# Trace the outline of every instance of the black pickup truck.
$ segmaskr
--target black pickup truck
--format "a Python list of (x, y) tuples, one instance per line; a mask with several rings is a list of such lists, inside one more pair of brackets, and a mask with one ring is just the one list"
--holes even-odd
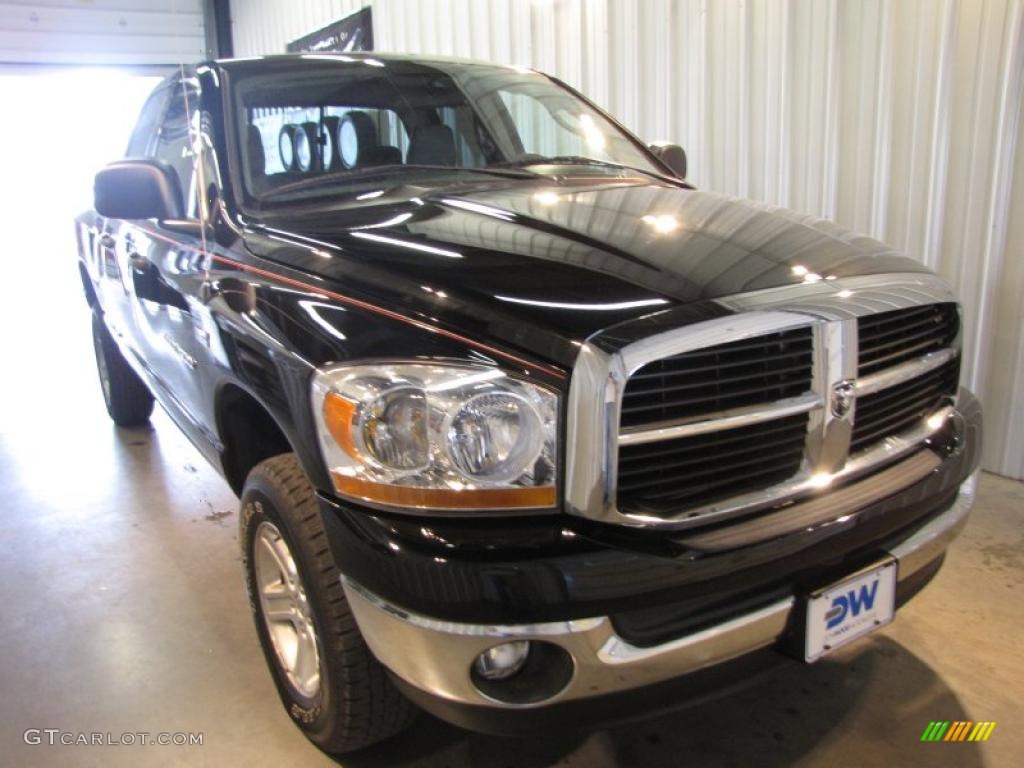
[(278, 56), (206, 63), (168, 78), (149, 97), (124, 158), (98, 172), (94, 208), (77, 221), (81, 277), (92, 314), (97, 364), (108, 411), (118, 426), (145, 422), (156, 399), (241, 497), (240, 539), (256, 628), (286, 710), (314, 743), (331, 753), (358, 749), (400, 731), (420, 707), (467, 728), (506, 733), (612, 721), (653, 712), (720, 690), (790, 657), (808, 663), (890, 621), (896, 609), (932, 578), (972, 507), (982, 417), (977, 399), (960, 386), (961, 309), (945, 284), (917, 262), (824, 220), (692, 188), (679, 146), (644, 144), (570, 87), (534, 71), (463, 61), (357, 54)]

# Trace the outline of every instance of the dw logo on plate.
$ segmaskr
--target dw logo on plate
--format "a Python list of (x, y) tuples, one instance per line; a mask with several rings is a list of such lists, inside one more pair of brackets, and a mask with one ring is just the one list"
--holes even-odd
[(845, 594), (841, 594), (833, 598), (831, 606), (825, 617), (827, 622), (826, 628), (831, 629), (840, 624), (846, 619), (848, 612), (854, 617), (858, 616), (862, 610), (869, 611), (873, 608), (879, 583), (877, 579), (870, 586), (862, 585), (859, 591), (851, 590)]

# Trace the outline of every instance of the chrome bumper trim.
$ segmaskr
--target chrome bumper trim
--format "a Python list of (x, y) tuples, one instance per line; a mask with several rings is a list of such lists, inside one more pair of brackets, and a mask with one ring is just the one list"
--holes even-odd
[(889, 551), (899, 561), (899, 579), (901, 580), (915, 573), (940, 555), (965, 527), (969, 513), (975, 501), (980, 473), (977, 469), (960, 487), (956, 500), (947, 511), (933, 520), (895, 547)]
[[(406, 682), (427, 693), (455, 703), (510, 709), (536, 707), (636, 688), (671, 679), (723, 662), (774, 644), (782, 634), (795, 604), (790, 597), (698, 632), (652, 647), (636, 647), (617, 635), (608, 617), (525, 625), (482, 625), (442, 621), (412, 613), (390, 604), (343, 576), (342, 584), (360, 630), (377, 659)], [(557, 644), (572, 656), (576, 669), (564, 690), (541, 702), (519, 705), (498, 702), (480, 692), (471, 681), (470, 668), (478, 654), (505, 639), (535, 639)], [(952, 506), (891, 550), (899, 562), (898, 580), (906, 579), (940, 555), (965, 524), (975, 496), (978, 472), (963, 483)]]
[(654, 647), (637, 647), (617, 636), (610, 638), (598, 652), (599, 659), (608, 666), (629, 665), (668, 659), (688, 671), (726, 660), (770, 644), (783, 632), (794, 601), (791, 597), (723, 623)]

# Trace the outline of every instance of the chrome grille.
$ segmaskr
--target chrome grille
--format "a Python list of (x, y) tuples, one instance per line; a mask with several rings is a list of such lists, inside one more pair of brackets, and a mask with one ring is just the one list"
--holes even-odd
[(777, 420), (662, 442), (621, 446), (619, 452), (618, 495), (620, 508), (630, 512), (659, 515), (691, 506), (704, 504), (785, 481), (797, 474), (803, 459), (807, 433), (808, 413), (803, 413)]
[(858, 398), (850, 447), (851, 453), (856, 453), (869, 447), (888, 436), (897, 435), (914, 427), (938, 409), (944, 401), (955, 395), (959, 380), (960, 358), (956, 356), (935, 369), (906, 381)]
[(865, 316), (858, 319), (858, 346), (859, 350), (858, 375), (862, 377), (916, 358), (951, 346), (959, 334), (959, 315), (955, 303), (941, 303), (902, 309)]
[(925, 274), (867, 276), (765, 290), (718, 301), (728, 314), (630, 342), (621, 334), (583, 343), (572, 374), (567, 421), (566, 507), (570, 512), (601, 521), (638, 526), (682, 528), (708, 524), (778, 506), (905, 456), (916, 449), (949, 418), (959, 375), (959, 310), (951, 293), (939, 278)]
[(809, 391), (812, 377), (812, 332), (810, 326), (692, 351), (648, 363), (630, 377), (623, 394), (620, 425), (624, 428), (681, 420), (741, 407), (762, 404), (800, 395)]
[[(809, 325), (685, 352), (647, 363), (629, 378), (622, 397), (620, 429), (648, 430), (663, 425), (690, 425), (706, 420), (713, 422), (727, 414), (749, 411), (810, 393), (813, 375), (813, 331)], [(742, 421), (737, 426), (703, 430), (666, 440), (619, 446), (618, 497), (621, 509), (658, 516), (788, 480), (798, 472), (804, 457), (808, 418), (807, 410), (787, 417), (750, 424)]]

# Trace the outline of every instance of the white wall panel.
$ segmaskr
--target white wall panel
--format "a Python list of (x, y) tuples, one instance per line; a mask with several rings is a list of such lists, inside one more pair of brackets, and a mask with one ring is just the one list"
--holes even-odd
[[(1024, 125), (1020, 115), (1024, 89), (1024, 0), (373, 0), (375, 35), (378, 50), (455, 55), (533, 66), (556, 75), (579, 88), (644, 138), (677, 140), (689, 151), (691, 180), (700, 187), (755, 198), (829, 218), (893, 244), (945, 275), (958, 289), (965, 308), (965, 379), (982, 397), (987, 410), (986, 467), (1012, 476), (1024, 477), (1024, 281)], [(358, 9), (363, 1), (301, 2), (278, 0), (238, 0), (232, 4), (238, 55), (282, 51), (287, 41)]]
[(163, 65), (200, 61), (210, 56), (203, 52), (205, 41), (201, 0), (34, 0), (4, 0), (0, 5), (0, 62), (38, 64)]

